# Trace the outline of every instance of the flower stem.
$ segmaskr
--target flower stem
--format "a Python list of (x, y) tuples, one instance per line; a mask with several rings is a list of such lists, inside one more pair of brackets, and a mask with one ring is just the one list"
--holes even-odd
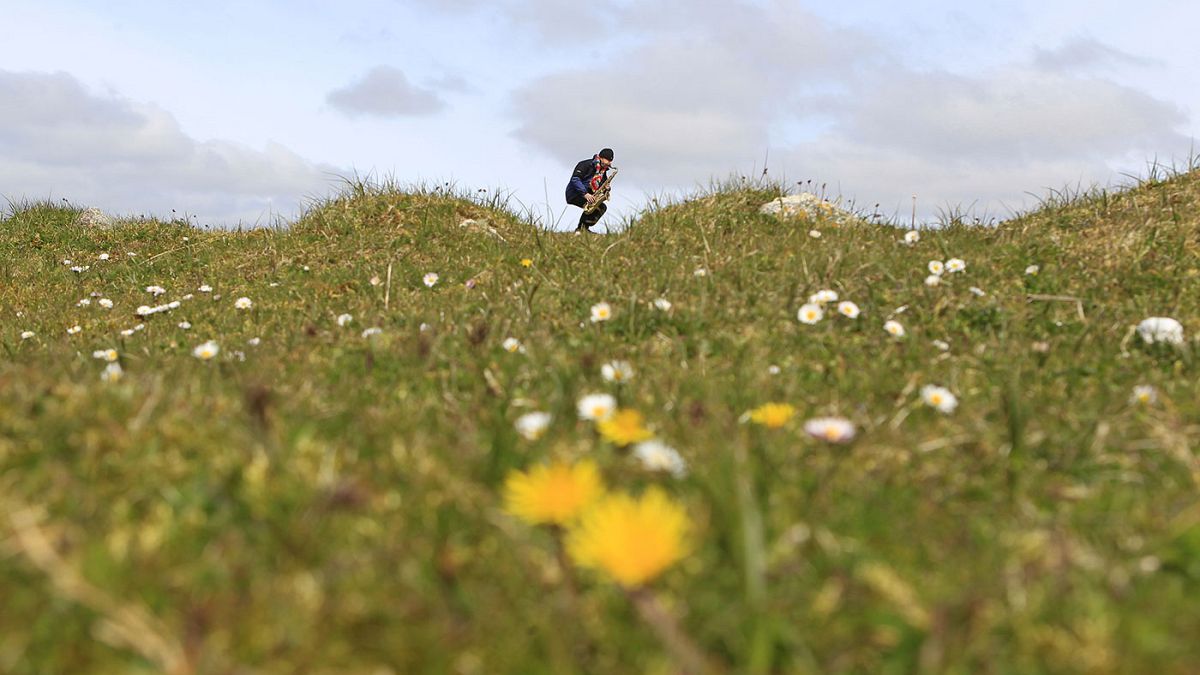
[(706, 656), (683, 631), (674, 615), (670, 613), (653, 592), (644, 587), (626, 589), (626, 593), (642, 620), (651, 627), (680, 667), (680, 672), (685, 675), (702, 675), (713, 672)]

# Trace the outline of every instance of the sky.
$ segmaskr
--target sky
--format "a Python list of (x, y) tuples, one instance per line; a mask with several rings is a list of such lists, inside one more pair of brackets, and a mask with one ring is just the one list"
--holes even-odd
[(580, 212), (564, 203), (563, 191), (575, 163), (611, 146), (619, 172), (606, 222), (616, 228), (652, 203), (687, 197), (718, 181), (764, 174), (796, 190), (813, 188), (856, 208), (896, 218), (931, 222), (957, 212), (988, 222), (1034, 207), (1049, 191), (1126, 184), (1155, 163), (1186, 167), (1200, 131), (1199, 3), (1160, 0), (1012, 0), (1004, 2), (747, 0), (703, 3), (668, 0), (567, 3), (556, 0), (284, 0), (183, 2), (4, 0), (5, 36), (0, 42), (0, 195), (12, 201), (59, 199), (120, 215), (185, 216), (201, 226), (247, 226), (283, 223), (357, 179), (500, 193), (551, 228), (572, 229)]

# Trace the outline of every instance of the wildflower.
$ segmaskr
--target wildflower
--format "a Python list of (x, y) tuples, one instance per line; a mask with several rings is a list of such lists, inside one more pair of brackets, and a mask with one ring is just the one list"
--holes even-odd
[(131, 251), (126, 254), (128, 258), (132, 258), (137, 256), (137, 253)]
[(1036, 264), (1031, 264), (1024, 269), (1024, 274), (1028, 276), (1035, 276), (1039, 274), (1040, 270), (1040, 266)]
[(836, 291), (825, 289), (826, 290), (821, 290), (810, 296), (808, 302), (812, 304), (823, 305), (829, 303), (838, 301), (839, 297), (838, 293)]
[(694, 270), (693, 275), (698, 278), (705, 277), (707, 276), (708, 272), (705, 268), (698, 268)]
[(101, 253), (97, 258), (101, 261), (106, 261), (110, 259), (110, 254), (108, 253)]
[(886, 321), (883, 326), (884, 330), (890, 335), (897, 338), (905, 337), (906, 331), (902, 324), (894, 320)]
[(247, 342), (248, 346), (253, 346), (255, 347), (261, 345), (261, 338), (256, 336), (257, 337), (250, 338)]
[(619, 446), (624, 446), (650, 439), (653, 435), (644, 425), (644, 417), (639, 411), (630, 409), (616, 411), (608, 418), (598, 422), (597, 429), (603, 438)]
[(72, 266), (70, 270), (78, 274), (82, 273), (90, 269), (90, 266)]
[(659, 297), (653, 301), (653, 306), (657, 309), (664, 312), (670, 311), (672, 307), (672, 303), (664, 297)]
[(141, 331), (145, 329), (145, 325), (144, 323), (140, 323), (135, 326), (133, 330), (137, 331)]
[(434, 272), (428, 272), (423, 277), (423, 282), (425, 286), (431, 288), (437, 283), (439, 279), (439, 275)]
[(786, 425), (794, 416), (796, 412), (792, 405), (785, 403), (766, 403), (749, 412), (749, 420), (772, 429), (777, 429)]
[(468, 278), (464, 283), (465, 288), (469, 290), (476, 288), (477, 283), (476, 279), (472, 278)]
[(658, 440), (653, 439), (636, 444), (633, 449), (633, 454), (641, 463), (644, 469), (651, 471), (661, 471), (669, 473), (676, 478), (683, 478), (687, 472), (686, 463), (677, 450)]
[(609, 419), (616, 410), (616, 401), (614, 397), (608, 394), (601, 393), (585, 395), (577, 402), (577, 411), (580, 419), (599, 422)]
[(343, 313), (336, 318), (336, 321), (339, 327), (344, 327), (352, 323), (353, 319), (352, 315), (347, 313)]
[(181, 321), (178, 325), (179, 329), (188, 330), (193, 326), (190, 322), (186, 321)]
[(601, 302), (591, 306), (591, 321), (595, 323), (609, 320), (613, 314), (610, 305), (606, 302)]
[(181, 302), (179, 301), (172, 301), (166, 305), (166, 308), (171, 309), (176, 309), (181, 306)]
[(210, 340), (194, 348), (193, 353), (194, 356), (202, 360), (210, 360), (216, 356), (219, 352), (219, 345), (214, 341)]
[(521, 266), (528, 268), (532, 267), (533, 263), (532, 259), (528, 258), (523, 258), (520, 262)]
[(133, 335), (135, 331), (133, 330), (135, 329), (125, 329), (119, 332), (124, 337), (129, 337)]
[(531, 524), (547, 524), (564, 525), (576, 519), (582, 510), (603, 495), (604, 489), (597, 466), (591, 460), (584, 460), (572, 466), (561, 462), (548, 465), (539, 465), (526, 472), (512, 471), (506, 478), (504, 491), (505, 511)]
[(931, 341), (931, 344), (941, 351), (947, 351), (950, 349), (950, 345), (947, 342), (937, 339)]
[(35, 337), (35, 332), (26, 330), (19, 335), (22, 340), (27, 340)]
[(361, 335), (362, 338), (369, 338), (380, 334), (383, 332), (381, 328), (377, 327), (372, 327), (364, 330)]
[(804, 431), (812, 437), (832, 443), (846, 443), (853, 439), (856, 434), (855, 427), (849, 420), (839, 417), (812, 418), (804, 423)]
[(1156, 388), (1150, 385), (1138, 385), (1134, 387), (1129, 403), (1136, 405), (1151, 405), (1155, 403), (1158, 397)]
[(839, 313), (848, 318), (854, 319), (858, 317), (860, 313), (860, 309), (855, 303), (848, 301), (839, 302), (837, 309)]
[(513, 337), (507, 337), (502, 343), (502, 347), (507, 351), (511, 353), (524, 353), (525, 349), (519, 340)]
[(101, 373), (100, 378), (103, 382), (110, 383), (114, 383), (120, 380), (123, 375), (123, 370), (120, 364), (116, 362), (110, 362)]
[(202, 293), (211, 293), (213, 289), (210, 285), (206, 284), (201, 284), (197, 290)]
[(382, 282), (381, 278), (377, 275), (372, 276), (369, 282), (372, 286), (379, 286)]
[(812, 229), (808, 233), (811, 238), (817, 239), (821, 238), (822, 234), (819, 230)]
[(931, 274), (936, 275), (942, 275), (945, 270), (945, 266), (943, 262), (937, 260), (933, 260), (928, 263), (928, 269)]
[(93, 358), (103, 360), (111, 363), (117, 361), (119, 356), (117, 350), (110, 348), (106, 350), (97, 350), (93, 352)]
[(781, 368), (777, 365), (772, 364), (767, 368), (769, 375), (779, 375), (781, 372)]
[(518, 433), (527, 440), (537, 440), (544, 434), (548, 427), (552, 417), (549, 413), (543, 412), (532, 412), (521, 416), (515, 420), (514, 425)]
[(904, 236), (903, 241), (905, 244), (910, 246), (915, 244), (920, 241), (920, 233), (915, 230), (909, 230)]
[(639, 499), (623, 494), (603, 496), (590, 508), (583, 512), (581, 519), (568, 532), (567, 546), (569, 554), (576, 564), (603, 572), (626, 588), (641, 587), (686, 555), (685, 537), (690, 529), (685, 509), (670, 499), (662, 490), (652, 486)]
[(977, 287), (972, 286), (969, 289), (970, 292), (978, 297), (983, 297), (987, 294), (983, 290)]
[(80, 333), (82, 330), (82, 326), (78, 325), (67, 328), (67, 333), (70, 335), (74, 335)]
[(156, 285), (146, 286), (145, 291), (150, 293), (154, 296), (158, 296), (166, 293), (165, 288)]
[(105, 309), (111, 309), (114, 305), (113, 300), (106, 298), (102, 298), (98, 300), (98, 304)]
[(246, 360), (246, 356), (244, 352), (239, 350), (232, 351), (232, 355), (238, 362), (243, 362)]
[(937, 275), (929, 275), (924, 279), (924, 284), (928, 287), (935, 287), (941, 284), (941, 276)]
[(252, 301), (247, 297), (241, 297), (235, 300), (234, 307), (237, 309), (242, 310), (246, 310), (252, 308)]
[(73, 261), (69, 259), (65, 259), (61, 261), (63, 266), (71, 266), (73, 263)]
[(90, 298), (83, 298), (77, 302), (77, 307), (83, 307), (90, 306), (91, 302)]
[(601, 372), (603, 379), (608, 382), (623, 383), (633, 378), (634, 374), (633, 368), (628, 362), (622, 361), (613, 361), (602, 365)]
[(155, 313), (155, 310), (149, 306), (143, 305), (136, 308), (135, 313), (139, 316), (146, 316)]
[(799, 322), (811, 325), (818, 323), (823, 317), (823, 310), (820, 305), (812, 303), (802, 305), (797, 314)]
[(181, 299), (186, 301), (191, 300), (194, 298), (194, 294), (190, 293), (183, 295)]
[(945, 266), (946, 273), (957, 273), (965, 271), (966, 263), (961, 259), (953, 258), (946, 261)]
[(947, 389), (943, 387), (934, 385), (924, 385), (921, 390), (921, 395), (925, 403), (944, 413), (950, 413), (954, 411), (958, 404), (956, 396)]
[(1161, 342), (1176, 345), (1182, 345), (1184, 341), (1183, 329), (1181, 324), (1175, 319), (1167, 317), (1151, 317), (1140, 322), (1135, 330), (1147, 345)]

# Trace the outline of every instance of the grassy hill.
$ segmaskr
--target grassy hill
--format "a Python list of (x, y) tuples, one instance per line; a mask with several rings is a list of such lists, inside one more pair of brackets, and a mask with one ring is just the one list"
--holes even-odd
[[(1200, 328), (1200, 175), (1186, 174), (1120, 191), (1059, 200), (993, 228), (952, 225), (905, 245), (903, 230), (867, 222), (781, 221), (756, 211), (779, 187), (737, 185), (650, 212), (620, 235), (588, 237), (540, 232), (501, 205), (441, 191), (353, 187), (283, 230), (201, 231), (180, 223), (130, 220), (110, 229), (76, 228), (77, 209), (43, 204), (13, 206), (0, 225), (0, 668), (5, 673), (670, 673), (702, 663), (713, 672), (1195, 672), (1200, 669), (1200, 458), (1200, 407), (1192, 337)], [(634, 589), (578, 559), (568, 542), (582, 530), (530, 524), (505, 500), (509, 477), (552, 461), (595, 465), (609, 492), (643, 495), (662, 490), (688, 522), (683, 556)], [(575, 410), (580, 397), (607, 392), (686, 461), (685, 476), (652, 471)], [(1189, 336), (1183, 349), (1141, 344), (1132, 327), (1149, 316), (1176, 317)], [(829, 306), (816, 325), (798, 321), (799, 308), (824, 288), (862, 310), (851, 319)], [(838, 444), (804, 432), (806, 419), (846, 417), (857, 437)], [(527, 439), (514, 424), (531, 411), (553, 415), (541, 437)], [(959, 405), (944, 413), (922, 399), (925, 385), (946, 386)], [(966, 262), (928, 287), (930, 260)], [(633, 376), (611, 383), (601, 372), (612, 361), (628, 362)], [(647, 556), (659, 532), (648, 525), (645, 547), (613, 555)], [(763, 424), (770, 403), (780, 403), (782, 427)], [(608, 302), (612, 318), (592, 322), (593, 305)], [(219, 349), (211, 360), (193, 351), (211, 339)], [(884, 332), (887, 319), (904, 327), (902, 339)], [(121, 376), (106, 373), (111, 348)]]

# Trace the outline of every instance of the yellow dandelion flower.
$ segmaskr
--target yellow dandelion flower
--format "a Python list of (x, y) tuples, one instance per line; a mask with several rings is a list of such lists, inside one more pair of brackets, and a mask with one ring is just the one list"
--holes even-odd
[(624, 446), (651, 439), (653, 435), (645, 426), (644, 417), (638, 410), (619, 410), (606, 419), (598, 422), (597, 428), (602, 437), (617, 445)]
[(785, 403), (768, 403), (750, 411), (750, 420), (769, 428), (776, 429), (783, 427), (794, 417), (796, 410), (792, 405)]
[(550, 465), (540, 465), (526, 472), (514, 471), (509, 474), (505, 486), (505, 510), (531, 524), (564, 524), (576, 518), (582, 509), (602, 495), (604, 489), (597, 466), (593, 462), (584, 460), (572, 466), (561, 462)]
[(532, 259), (528, 258), (524, 258), (519, 262), (522, 266), (527, 268), (532, 267), (533, 263)]
[(571, 557), (577, 565), (603, 572), (625, 587), (639, 587), (652, 580), (686, 554), (685, 536), (690, 526), (684, 508), (670, 499), (660, 488), (650, 488), (639, 499), (623, 494), (606, 495), (589, 508), (568, 532), (567, 547)]

